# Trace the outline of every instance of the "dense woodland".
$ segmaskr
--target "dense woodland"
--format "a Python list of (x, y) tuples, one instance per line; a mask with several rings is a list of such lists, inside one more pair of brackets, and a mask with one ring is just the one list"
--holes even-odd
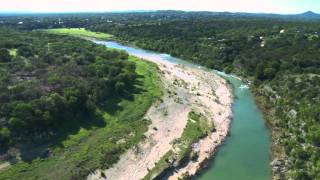
[(108, 100), (117, 96), (125, 96), (130, 93), (136, 77), (135, 68), (135, 64), (127, 61), (128, 57), (127, 53), (110, 50), (106, 50), (105, 46), (98, 46), (91, 42), (65, 36), (50, 35), (46, 33), (34, 32), (18, 32), (11, 29), (0, 29), (0, 90), (0, 146), (2, 151), (6, 148), (19, 142), (32, 140), (38, 142), (46, 142), (56, 135), (58, 131), (69, 125), (80, 124), (81, 121), (93, 121), (96, 115), (96, 109), (104, 104), (108, 102)]
[[(283, 179), (299, 179), (303, 180), (320, 179), (320, 42), (320, 24), (316, 21), (297, 21), (293, 18), (268, 17), (227, 14), (161, 11), (160, 12), (100, 14), (21, 16), (0, 17), (0, 26), (9, 27), (22, 30), (30, 30), (63, 27), (84, 27), (93, 31), (106, 32), (114, 35), (118, 40), (147, 49), (168, 53), (175, 56), (216, 69), (239, 75), (253, 82), (252, 86), (259, 102), (273, 131), (274, 157), (279, 159), (273, 169), (276, 175)], [(126, 90), (130, 83), (123, 83), (134, 79), (133, 65), (121, 59), (127, 59), (126, 55), (102, 50), (90, 43), (77, 45), (78, 41), (72, 38), (58, 39), (54, 36), (42, 35), (43, 42), (39, 42), (33, 33), (23, 37), (23, 33), (13, 33), (3, 29), (0, 42), (2, 67), (1, 76), (1, 102), (6, 102), (0, 104), (1, 122), (0, 140), (2, 144), (11, 144), (10, 137), (22, 137), (27, 133), (39, 133), (39, 127), (45, 127), (51, 129), (61, 123), (70, 119), (58, 118), (60, 103), (65, 107), (72, 109), (75, 114), (84, 109), (88, 111), (99, 105), (101, 89), (108, 89), (106, 97), (113, 93), (118, 94)], [(70, 54), (66, 49), (71, 48), (75, 50), (83, 48)], [(110, 86), (99, 85), (101, 81), (107, 81)], [(22, 122), (21, 117), (31, 117), (26, 119), (28, 123)], [(120, 74), (115, 78), (110, 78), (115, 74)], [(109, 61), (100, 61), (105, 58)], [(82, 49), (92, 49), (87, 51)]]

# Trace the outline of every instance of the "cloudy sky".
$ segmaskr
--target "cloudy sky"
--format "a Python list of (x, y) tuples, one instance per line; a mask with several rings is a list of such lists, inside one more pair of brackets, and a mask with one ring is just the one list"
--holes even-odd
[(14, 11), (31, 12), (91, 12), (116, 11), (139, 10), (173, 10), (214, 11), (248, 12), (257, 12), (272, 13), (291, 14), (304, 12), (309, 10), (320, 13), (320, 0), (0, 0), (0, 12), (10, 12)]

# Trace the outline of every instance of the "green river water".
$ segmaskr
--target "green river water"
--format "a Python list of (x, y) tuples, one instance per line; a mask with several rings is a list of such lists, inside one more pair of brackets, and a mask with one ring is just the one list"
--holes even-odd
[[(269, 165), (270, 159), (270, 147), (271, 141), (269, 132), (266, 126), (261, 113), (256, 104), (253, 96), (249, 89), (239, 78), (219, 72), (212, 71), (213, 73), (217, 73), (226, 79), (228, 79), (233, 86), (235, 98), (233, 109), (233, 118), (230, 131), (230, 135), (209, 163), (208, 167), (193, 179), (206, 180), (271, 180), (271, 169)], [(116, 42), (104, 41), (96, 41), (96, 43), (106, 45), (107, 47), (124, 50), (131, 55), (147, 59), (150, 58), (154, 58), (179, 64), (183, 64), (195, 68), (202, 68), (207, 71), (207, 69), (191, 63), (171, 56), (166, 54), (161, 54), (154, 52), (122, 45)]]
[(223, 76), (230, 81), (234, 88), (234, 94), (236, 98), (233, 107), (233, 111), (234, 115), (229, 136), (226, 140), (225, 144), (220, 148), (209, 167), (203, 171), (197, 179), (204, 180), (210, 180), (215, 179), (220, 180), (266, 180), (271, 179), (271, 170), (269, 165), (270, 159), (269, 152), (271, 139), (268, 130), (265, 125), (262, 115), (260, 111), (255, 103), (253, 95), (251, 93), (249, 88), (242, 83), (239, 79), (227, 75)]

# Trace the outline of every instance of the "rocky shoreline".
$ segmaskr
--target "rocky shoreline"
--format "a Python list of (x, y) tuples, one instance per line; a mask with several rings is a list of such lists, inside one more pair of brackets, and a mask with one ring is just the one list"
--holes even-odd
[(232, 90), (227, 81), (218, 75), (201, 69), (186, 67), (182, 65), (177, 65), (161, 59), (152, 57), (143, 59), (156, 63), (159, 67), (161, 77), (165, 87), (168, 91), (161, 101), (152, 106), (146, 116), (152, 122), (150, 126), (149, 131), (145, 134), (146, 140), (138, 145), (139, 153), (134, 150), (130, 150), (121, 157), (118, 163), (111, 168), (106, 170), (98, 170), (88, 176), (88, 179), (143, 179), (148, 173), (167, 152), (173, 148), (172, 142), (180, 137), (187, 123), (187, 119), (188, 114), (192, 109), (196, 108), (200, 113), (204, 114), (209, 121), (214, 124), (216, 131), (210, 133), (208, 136), (201, 139), (192, 146), (192, 151), (197, 153), (197, 159), (185, 162), (181, 168), (175, 170), (167, 179), (176, 179), (187, 176), (194, 176), (204, 166), (205, 162), (213, 156), (217, 149), (223, 142), (228, 134), (232, 116), (232, 107), (233, 99)]

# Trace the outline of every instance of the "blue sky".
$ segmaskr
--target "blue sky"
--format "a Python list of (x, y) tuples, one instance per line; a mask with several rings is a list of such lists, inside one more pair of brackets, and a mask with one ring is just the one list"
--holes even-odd
[(304, 12), (309, 10), (320, 13), (320, 0), (0, 0), (0, 12), (20, 11), (27, 12), (93, 12), (116, 11), (139, 10), (171, 10), (214, 11), (246, 12), (253, 12), (258, 13), (262, 12), (267, 13), (291, 14)]

